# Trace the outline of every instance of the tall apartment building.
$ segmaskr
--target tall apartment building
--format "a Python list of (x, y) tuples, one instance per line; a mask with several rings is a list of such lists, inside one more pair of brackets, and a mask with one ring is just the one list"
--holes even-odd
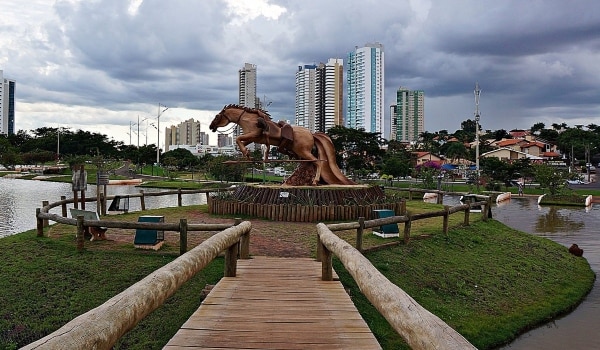
[(245, 63), (244, 67), (239, 70), (239, 105), (244, 106), (251, 108), (257, 108), (257, 68), (255, 64)]
[(208, 135), (201, 131), (201, 123), (192, 118), (181, 123), (176, 126), (172, 126), (165, 128), (165, 152), (178, 147), (169, 147), (172, 146), (189, 145), (187, 146), (208, 145)]
[(391, 106), (391, 131), (390, 140), (395, 140), (403, 142), (417, 142), (419, 137), (424, 131), (424, 90), (416, 90), (412, 91), (401, 86), (397, 91), (396, 100), (396, 104)]
[(363, 47), (356, 47), (354, 51), (348, 53), (346, 65), (346, 108), (345, 127), (358, 129), (362, 128), (367, 132), (373, 132), (380, 133), (383, 138), (384, 120), (384, 48), (382, 44), (378, 43), (368, 43)]
[[(239, 105), (251, 108), (256, 108), (259, 106), (259, 102), (257, 98), (257, 66), (249, 63), (245, 63), (244, 67), (239, 70)], [(242, 131), (240, 127), (236, 125), (234, 128), (233, 135), (234, 138), (240, 135)], [(252, 143), (249, 148), (251, 151), (255, 149)]]
[(321, 63), (318, 65), (311, 65), (299, 66), (296, 76), (295, 125), (305, 127), (314, 132), (325, 132), (334, 126), (343, 124), (343, 60), (340, 59), (330, 58), (327, 63)]
[(317, 80), (316, 65), (306, 65), (302, 66), (299, 66), (296, 75), (295, 114), (295, 125), (306, 128), (313, 132), (315, 131), (316, 111), (316, 94)]
[(0, 69), (0, 134), (9, 135), (15, 133), (15, 93), (16, 81), (3, 77), (3, 71)]

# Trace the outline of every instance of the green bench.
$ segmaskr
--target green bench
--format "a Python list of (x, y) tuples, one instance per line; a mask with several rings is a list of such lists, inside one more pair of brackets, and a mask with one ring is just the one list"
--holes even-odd
[[(91, 236), (90, 241), (97, 240), (106, 240), (106, 236), (105, 234), (108, 228), (106, 227), (97, 227), (93, 226), (87, 227), (87, 225), (84, 229), (87, 236)], [(79, 210), (81, 209), (70, 208), (71, 217), (76, 218), (79, 216), (83, 216), (84, 220), (100, 220), (97, 213), (95, 211)]]

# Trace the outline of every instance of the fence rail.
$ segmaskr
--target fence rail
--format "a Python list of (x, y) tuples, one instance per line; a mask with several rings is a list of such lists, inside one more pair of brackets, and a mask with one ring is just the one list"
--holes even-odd
[(361, 291), (385, 318), (390, 324), (406, 341), (412, 349), (476, 349), (472, 344), (438, 317), (424, 308), (399, 287), (392, 283), (375, 268), (359, 251), (337, 236), (323, 222), (317, 225), (319, 259), (322, 263), (322, 280), (332, 280), (332, 254), (336, 255), (356, 282)]

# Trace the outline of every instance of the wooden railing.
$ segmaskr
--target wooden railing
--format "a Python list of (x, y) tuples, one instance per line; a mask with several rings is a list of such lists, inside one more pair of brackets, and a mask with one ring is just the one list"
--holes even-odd
[(399, 335), (401, 335), (412, 349), (476, 349), (472, 344), (438, 317), (424, 308), (399, 287), (392, 283), (375, 268), (359, 251), (337, 236), (323, 223), (317, 224), (319, 259), (322, 263), (322, 280), (332, 280), (332, 255), (336, 255), (353, 278), (364, 295), (386, 319)]
[[(86, 227), (99, 227), (129, 229), (142, 229), (164, 231), (174, 231), (180, 233), (180, 254), (184, 254), (187, 250), (187, 232), (192, 231), (218, 231), (226, 229), (235, 225), (237, 223), (229, 224), (188, 224), (186, 219), (180, 219), (180, 223), (161, 223), (139, 222), (130, 222), (107, 220), (91, 220), (79, 218), (81, 221), (78, 226), (78, 218), (67, 218), (67, 205), (76, 203), (74, 199), (66, 199), (65, 196), (61, 196), (61, 200), (57, 202), (51, 203), (44, 201), (41, 208), (36, 208), (36, 217), (37, 221), (36, 230), (39, 237), (43, 236), (45, 227), (49, 226), (49, 221), (70, 225), (78, 227), (77, 237), (78, 241), (77, 247), (80, 251), (84, 248), (83, 232)], [(145, 210), (144, 197), (149, 196), (178, 195), (178, 206), (182, 206), (182, 202), (181, 195), (188, 194), (206, 193), (207, 196), (214, 192), (229, 191), (229, 189), (207, 190), (179, 190), (148, 193), (130, 194), (126, 196), (140, 198), (142, 210)], [(50, 209), (61, 206), (61, 215), (49, 213)], [(92, 202), (97, 201), (98, 197), (90, 197), (85, 199), (86, 202)], [(105, 199), (112, 199), (117, 196), (107, 196)], [(118, 196), (125, 197), (123, 194)]]
[(239, 256), (243, 259), (249, 258), (249, 237), (251, 226), (250, 221), (244, 221), (238, 225), (227, 229), (211, 237), (185, 254), (159, 269), (99, 306), (75, 318), (56, 331), (22, 348), (25, 349), (109, 349), (126, 333), (151, 312), (160, 306), (186, 282), (205, 267), (223, 251), (225, 251), (225, 276), (231, 277), (235, 276), (237, 263), (238, 245), (240, 245)]
[(479, 196), (480, 201), (451, 207), (446, 205), (442, 210), (423, 213), (388, 217), (370, 220), (365, 220), (362, 216), (355, 222), (328, 224), (327, 228), (332, 231), (350, 230), (357, 229), (356, 240), (356, 249), (362, 252), (363, 248), (362, 246), (364, 229), (377, 227), (390, 224), (404, 223), (403, 238), (403, 243), (408, 244), (410, 241), (412, 222), (428, 218), (437, 217), (443, 217), (442, 232), (447, 235), (449, 227), (449, 218), (452, 213), (464, 212), (464, 225), (469, 225), (470, 221), (470, 211), (472, 207), (482, 206), (481, 218), (484, 222), (488, 219), (491, 208), (491, 197), (483, 196)]

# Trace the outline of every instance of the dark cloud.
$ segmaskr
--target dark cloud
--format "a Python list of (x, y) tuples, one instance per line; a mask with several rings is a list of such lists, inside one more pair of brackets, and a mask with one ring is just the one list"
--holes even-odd
[[(594, 0), (556, 1), (475, 1), (351, 0), (343, 1), (241, 0), (230, 6), (230, 0), (174, 1), (166, 2), (143, 0), (134, 13), (130, 8), (132, 1), (114, 0), (83, 1), (61, 0), (52, 6), (45, 0), (7, 0), (7, 17), (16, 19), (0, 24), (0, 30), (13, 35), (0, 37), (0, 46), (7, 56), (0, 63), (5, 75), (18, 81), (18, 100), (32, 105), (72, 106), (118, 112), (105, 120), (128, 127), (130, 121), (121, 116), (138, 113), (153, 114), (157, 103), (191, 110), (214, 111), (238, 100), (238, 70), (247, 62), (258, 65), (258, 96), (270, 102), (269, 110), (275, 117), (293, 120), (295, 73), (299, 65), (318, 63), (334, 57), (345, 59), (349, 51), (368, 42), (381, 42), (385, 48), (386, 106), (394, 102), (396, 90), (401, 86), (426, 91), (425, 128), (431, 131), (442, 129), (456, 130), (465, 118), (472, 118), (474, 106), (473, 91), (476, 81), (482, 86), (482, 122), (489, 128), (527, 128), (537, 121), (580, 124), (583, 118), (599, 124), (600, 67), (600, 6)], [(40, 124), (53, 122), (51, 115), (45, 112), (35, 120)]]

